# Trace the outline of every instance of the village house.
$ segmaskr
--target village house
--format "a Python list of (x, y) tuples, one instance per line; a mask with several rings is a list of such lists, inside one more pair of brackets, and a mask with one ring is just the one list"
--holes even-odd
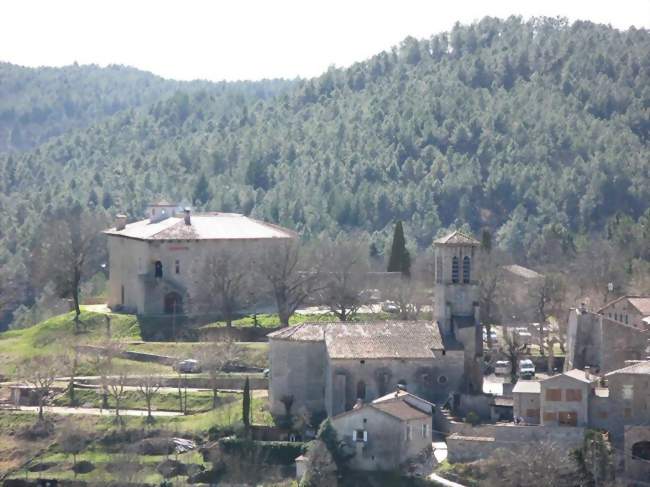
[(332, 417), (331, 421), (339, 439), (344, 442), (354, 455), (351, 460), (351, 467), (360, 470), (394, 470), (431, 448), (432, 438), (432, 418), (433, 404), (408, 392), (399, 389), (369, 403), (358, 402), (353, 409)]
[(564, 366), (565, 370), (590, 368), (592, 372), (603, 374), (624, 367), (627, 360), (641, 360), (647, 357), (648, 340), (650, 332), (636, 327), (623, 321), (611, 319), (605, 315), (588, 311), (585, 306), (570, 311), (567, 330), (566, 360)]
[(192, 299), (201, 283), (200, 270), (203, 263), (211, 256), (224, 251), (237, 252), (243, 264), (250, 265), (251, 259), (265, 248), (295, 239), (297, 234), (287, 229), (238, 214), (228, 213), (191, 214), (190, 209), (181, 209), (176, 205), (163, 202), (147, 207), (147, 219), (127, 224), (125, 215), (117, 215), (116, 226), (103, 232), (108, 238), (109, 266), (108, 305), (111, 309), (120, 310), (146, 315), (179, 315), (192, 313)]
[(478, 277), (475, 272), (479, 242), (460, 232), (454, 232), (434, 242), (436, 264), (434, 321), (397, 321), (353, 323), (307, 323), (268, 334), (270, 363), (269, 396), (271, 413), (281, 415), (303, 411), (314, 414), (324, 412), (331, 417), (352, 409), (359, 398), (365, 402), (374, 400), (399, 386), (407, 391), (435, 402), (446, 402), (452, 393), (482, 393), (482, 353), (481, 330), (478, 318)]
[(650, 330), (650, 297), (636, 296), (622, 296), (599, 309), (598, 313), (612, 320), (646, 331)]
[(589, 397), (598, 379), (587, 372), (578, 369), (574, 369), (563, 373), (552, 376), (540, 382), (540, 409), (541, 425), (546, 426), (587, 426), (589, 421)]

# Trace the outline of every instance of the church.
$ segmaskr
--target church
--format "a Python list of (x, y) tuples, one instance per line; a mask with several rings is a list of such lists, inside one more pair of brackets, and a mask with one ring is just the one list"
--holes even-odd
[(369, 402), (399, 388), (433, 402), (445, 402), (453, 392), (482, 393), (482, 336), (479, 318), (479, 281), (476, 272), (480, 243), (469, 235), (456, 231), (434, 242), (435, 260), (435, 297), (433, 321), (395, 321), (328, 323), (307, 323), (277, 331), (269, 335), (269, 353), (270, 363), (269, 396), (271, 412), (276, 415), (302, 413), (336, 415), (351, 409), (360, 401)]

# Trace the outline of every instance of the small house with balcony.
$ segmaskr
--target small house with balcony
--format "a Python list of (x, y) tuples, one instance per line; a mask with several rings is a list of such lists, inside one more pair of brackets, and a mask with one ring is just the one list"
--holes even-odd
[(108, 305), (111, 309), (131, 312), (143, 315), (177, 315), (192, 314), (192, 299), (201, 283), (197, 271), (206, 260), (222, 251), (236, 250), (242, 261), (240, 265), (248, 265), (266, 247), (295, 239), (296, 235), (293, 231), (239, 214), (218, 212), (195, 214), (174, 204), (164, 202), (148, 206), (147, 218), (129, 224), (125, 215), (118, 215), (114, 227), (103, 232), (108, 238), (109, 266)]

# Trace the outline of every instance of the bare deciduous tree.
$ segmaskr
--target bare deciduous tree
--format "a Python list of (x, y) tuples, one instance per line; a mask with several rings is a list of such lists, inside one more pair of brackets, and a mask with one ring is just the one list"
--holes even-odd
[(546, 338), (544, 328), (548, 323), (548, 319), (552, 312), (561, 310), (565, 304), (565, 288), (563, 278), (558, 274), (547, 274), (540, 280), (535, 289), (533, 297), (535, 300), (536, 313), (535, 314), (539, 322), (539, 341), (540, 353), (543, 357), (545, 353)]
[(302, 247), (299, 242), (292, 241), (288, 242), (279, 242), (267, 250), (262, 256), (259, 268), (261, 275), (268, 281), (277, 305), (279, 320), (282, 325), (288, 326), (290, 318), (301, 305), (312, 295), (322, 288), (320, 260), (316, 258), (312, 249)]
[(519, 342), (518, 335), (513, 331), (506, 330), (504, 332), (503, 341), (504, 343), (500, 351), (505, 355), (511, 366), (511, 380), (513, 384), (515, 383), (520, 357), (526, 352), (526, 345)]
[(252, 273), (249, 256), (244, 256), (240, 250), (223, 249), (205, 259), (196, 270), (200, 285), (193, 302), (197, 309), (206, 313), (219, 312), (228, 327), (231, 327), (235, 312), (243, 307), (250, 296)]
[(56, 378), (61, 375), (61, 358), (54, 356), (36, 356), (22, 363), (18, 368), (18, 378), (30, 387), (36, 397), (38, 405), (38, 417), (39, 421), (44, 421), (44, 407), (49, 401)]
[(80, 205), (75, 205), (69, 208), (61, 209), (48, 219), (44, 226), (42, 238), (42, 245), (35, 253), (35, 261), (37, 262), (36, 277), (41, 283), (52, 282), (61, 298), (71, 298), (74, 304), (75, 316), (75, 331), (79, 333), (79, 317), (80, 313), (79, 288), (83, 275), (94, 268), (98, 269), (99, 259), (103, 258), (104, 246), (100, 244), (101, 238), (101, 230), (106, 226), (106, 221), (102, 214), (96, 212), (92, 213), (83, 210)]
[(79, 427), (77, 422), (69, 418), (64, 424), (59, 433), (57, 442), (62, 452), (73, 456), (73, 470), (76, 478), (76, 456), (82, 451), (89, 440), (88, 434)]
[(213, 394), (212, 409), (218, 408), (218, 377), (226, 368), (235, 364), (242, 358), (242, 349), (234, 340), (227, 340), (222, 342), (214, 342), (208, 347), (203, 347), (198, 354), (202, 370), (208, 373), (210, 380), (210, 386)]
[(108, 377), (113, 367), (113, 360), (123, 352), (124, 346), (121, 342), (113, 340), (104, 340), (99, 346), (97, 351), (91, 354), (88, 361), (92, 368), (96, 371), (100, 378), (100, 382), (102, 393), (102, 408), (108, 409)]
[(323, 301), (336, 316), (342, 321), (349, 321), (357, 312), (360, 307), (367, 302), (368, 294), (366, 279), (369, 268), (368, 258), (365, 246), (351, 240), (345, 240), (326, 245), (323, 251), (324, 267), (327, 271), (324, 274), (325, 285), (321, 294)]
[(487, 248), (483, 247), (481, 251), (480, 259), (476, 259), (477, 263), (477, 272), (480, 277), (480, 318), (487, 336), (487, 345), (490, 350), (492, 346), (491, 328), (493, 324), (499, 324), (501, 321), (502, 296), (504, 293), (504, 279), (503, 266), (508, 260), (503, 252), (498, 249)]
[(153, 374), (146, 374), (138, 379), (138, 390), (143, 397), (145, 401), (147, 409), (147, 416), (146, 421), (150, 423), (154, 422), (154, 418), (152, 414), (152, 402), (153, 398), (160, 388), (160, 378)]
[(120, 411), (122, 403), (126, 396), (127, 392), (126, 385), (127, 387), (128, 372), (125, 366), (118, 367), (113, 367), (106, 379), (106, 393), (114, 400), (115, 410), (115, 422), (121, 422)]
[(68, 341), (62, 345), (65, 350), (62, 356), (62, 367), (68, 378), (68, 390), (69, 404), (72, 408), (77, 405), (75, 394), (75, 381), (79, 365), (79, 352), (76, 344), (70, 341)]

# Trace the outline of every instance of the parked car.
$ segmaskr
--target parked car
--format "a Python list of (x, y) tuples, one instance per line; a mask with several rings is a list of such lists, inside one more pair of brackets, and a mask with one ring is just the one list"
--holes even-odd
[(495, 366), (495, 375), (506, 376), (510, 374), (511, 372), (511, 365), (509, 361), (496, 361)]
[(382, 311), (389, 313), (397, 313), (399, 312), (399, 308), (395, 303), (389, 302), (384, 302), (382, 305)]
[(197, 360), (193, 359), (186, 359), (176, 363), (173, 368), (177, 371), (183, 373), (197, 373), (201, 372), (201, 368), (200, 364)]
[(525, 378), (531, 378), (535, 376), (535, 367), (533, 362), (529, 359), (524, 359), (519, 361), (519, 373), (520, 377)]

